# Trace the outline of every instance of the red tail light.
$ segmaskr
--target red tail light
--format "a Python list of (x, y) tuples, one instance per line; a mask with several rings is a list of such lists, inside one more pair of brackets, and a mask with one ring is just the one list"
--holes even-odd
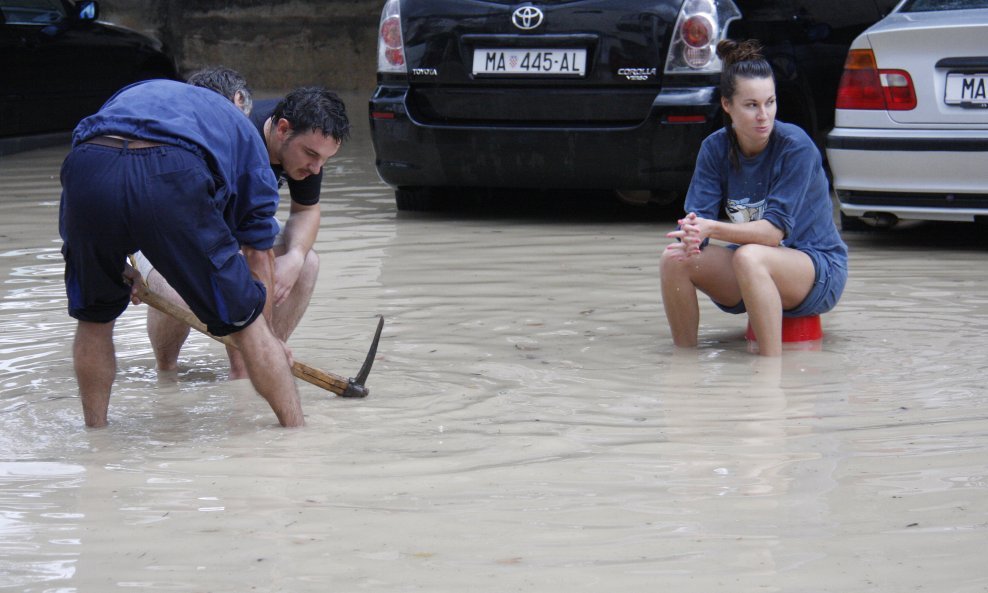
[(718, 74), (721, 70), (722, 64), (715, 54), (715, 46), (723, 38), (730, 23), (742, 16), (733, 0), (682, 0), (670, 43), (665, 64), (665, 74)]
[(378, 35), (378, 73), (390, 75), (407, 73), (400, 15), (400, 0), (387, 0), (382, 11)]
[(902, 111), (915, 109), (917, 103), (915, 90), (909, 73), (903, 70), (885, 69), (878, 69), (873, 51), (869, 49), (863, 50), (851, 50), (848, 55), (838, 90), (836, 105), (837, 109)]
[(681, 32), (683, 40), (689, 47), (696, 48), (700, 48), (709, 45), (714, 34), (714, 26), (710, 18), (706, 15), (695, 15), (690, 17), (683, 23)]
[(913, 83), (908, 72), (901, 70), (879, 70), (883, 88), (885, 92), (885, 98), (887, 106), (889, 110), (911, 110), (915, 108), (917, 104), (917, 100)]
[(404, 65), (404, 57), (402, 40), (400, 26), (400, 18), (392, 16), (384, 20), (381, 25), (380, 32), (380, 37), (385, 49), (385, 55), (389, 63), (396, 66)]

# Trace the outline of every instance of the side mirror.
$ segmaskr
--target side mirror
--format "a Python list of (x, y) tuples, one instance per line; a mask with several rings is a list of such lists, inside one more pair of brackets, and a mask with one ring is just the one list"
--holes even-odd
[(76, 19), (83, 21), (95, 21), (99, 15), (99, 4), (94, 0), (83, 1), (76, 4)]

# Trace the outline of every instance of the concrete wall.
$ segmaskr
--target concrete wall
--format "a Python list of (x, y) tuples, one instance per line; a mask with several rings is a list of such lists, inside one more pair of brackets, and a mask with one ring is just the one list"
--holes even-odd
[(101, 19), (141, 31), (163, 41), (174, 55), (183, 74), (206, 65), (224, 65), (242, 72), (255, 90), (284, 89), (305, 84), (318, 84), (339, 90), (371, 89), (374, 84), (376, 68), (376, 36), (383, 0), (292, 0), (286, 1), (230, 0), (101, 0)]

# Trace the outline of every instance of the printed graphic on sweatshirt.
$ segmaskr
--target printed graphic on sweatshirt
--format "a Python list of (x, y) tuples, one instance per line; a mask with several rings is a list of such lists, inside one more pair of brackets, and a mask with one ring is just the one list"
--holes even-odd
[(726, 212), (730, 220), (735, 223), (749, 222), (761, 219), (767, 202), (763, 199), (754, 203), (748, 199), (727, 199), (725, 207)]

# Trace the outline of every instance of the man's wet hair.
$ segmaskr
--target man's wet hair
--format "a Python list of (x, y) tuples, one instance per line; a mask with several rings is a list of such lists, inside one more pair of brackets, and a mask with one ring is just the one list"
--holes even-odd
[(241, 107), (244, 112), (249, 114), (252, 107), (252, 93), (244, 77), (238, 71), (222, 66), (214, 66), (201, 69), (192, 73), (187, 80), (187, 84), (212, 90), (229, 99), (236, 104), (236, 95), (240, 94), (243, 103)]
[(300, 87), (289, 92), (277, 105), (272, 114), (273, 122), (283, 118), (291, 124), (292, 133), (306, 133), (313, 130), (320, 130), (324, 136), (331, 136), (340, 144), (350, 137), (350, 125), (344, 103), (337, 94), (322, 87)]

